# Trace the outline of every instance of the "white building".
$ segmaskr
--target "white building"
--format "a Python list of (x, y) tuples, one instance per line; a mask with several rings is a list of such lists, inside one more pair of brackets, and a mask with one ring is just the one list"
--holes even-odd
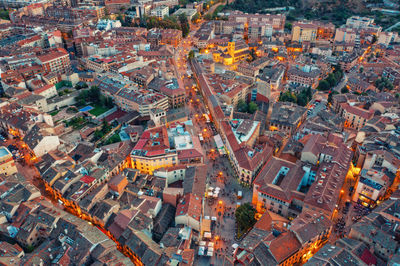
[(42, 96), (46, 98), (47, 99), (51, 98), (58, 95), (56, 87), (52, 84), (49, 84), (35, 90), (34, 89), (34, 93)]
[(380, 32), (378, 36), (377, 44), (379, 44), (383, 45), (387, 47), (390, 43), (396, 39), (396, 37), (394, 33), (392, 32)]
[(180, 181), (184, 179), (186, 171), (186, 166), (184, 165), (177, 165), (177, 166), (165, 168), (158, 169), (154, 171), (153, 175), (159, 177), (165, 178), (167, 181), (167, 183), (168, 185), (177, 181)]
[(197, 10), (195, 9), (183, 8), (181, 8), (177, 10), (174, 14), (175, 16), (179, 17), (179, 15), (184, 14), (187, 16), (188, 21), (191, 21), (194, 16), (197, 12)]
[(374, 19), (366, 17), (353, 16), (349, 18), (348, 18), (346, 22), (346, 25), (353, 28), (365, 28), (369, 26), (374, 23)]
[(60, 144), (59, 137), (49, 132), (53, 128), (41, 128), (37, 125), (35, 125), (26, 135), (23, 139), (23, 140), (34, 153), (36, 157), (40, 157), (49, 152), (56, 149)]
[(154, 16), (160, 19), (163, 19), (164, 17), (169, 15), (169, 7), (164, 5), (160, 6), (158, 6), (155, 8), (151, 10), (150, 15), (153, 16)]
[(355, 192), (353, 196), (353, 201), (360, 201), (364, 206), (371, 207), (375, 207), (377, 201), (381, 199), (384, 195), (389, 184), (389, 177), (384, 173), (376, 170), (370, 169), (363, 169), (360, 173), (357, 184)]
[(113, 28), (117, 28), (122, 26), (121, 22), (118, 20), (116, 20), (102, 19), (98, 21), (97, 28), (99, 30), (107, 31)]
[(175, 221), (175, 225), (184, 225), (190, 227), (196, 231), (200, 232), (200, 228), (202, 212), (202, 201), (201, 197), (188, 193), (180, 200), (176, 210)]

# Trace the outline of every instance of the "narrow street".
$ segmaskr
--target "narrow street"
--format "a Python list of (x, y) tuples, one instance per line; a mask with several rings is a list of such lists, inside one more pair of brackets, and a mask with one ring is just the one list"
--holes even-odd
[[(246, 202), (251, 202), (252, 191), (248, 188), (243, 188), (234, 176), (234, 171), (226, 155), (220, 155), (217, 150), (214, 140), (214, 136), (218, 134), (213, 124), (206, 121), (204, 114), (208, 114), (207, 107), (199, 88), (196, 86), (187, 86), (186, 91), (187, 99), (187, 103), (186, 107), (189, 111), (190, 120), (192, 119), (196, 135), (201, 134), (203, 138), (202, 147), (206, 155), (205, 160), (205, 164), (209, 166), (207, 174), (207, 188), (220, 188), (219, 198), (211, 199), (204, 198), (204, 216), (215, 217), (216, 221), (212, 234), (215, 244), (213, 257), (200, 256), (195, 265), (231, 265), (233, 250), (232, 245), (236, 243), (234, 239), (236, 234), (235, 215), (235, 211), (238, 204)], [(194, 79), (186, 74), (188, 70), (187, 59), (188, 52), (192, 49), (189, 36), (183, 43), (176, 53), (176, 64), (182, 80), (184, 84), (196, 84)], [(237, 199), (238, 191), (242, 191), (243, 198), (239, 200)]]

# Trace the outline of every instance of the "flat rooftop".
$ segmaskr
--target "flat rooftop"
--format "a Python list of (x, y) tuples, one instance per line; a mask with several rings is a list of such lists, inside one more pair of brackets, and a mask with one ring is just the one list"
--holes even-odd
[(257, 127), (260, 122), (256, 121), (240, 119), (233, 119), (231, 122), (232, 130), (239, 144), (245, 141), (248, 141), (255, 131)]
[(4, 147), (0, 147), (0, 157), (5, 157), (3, 156), (11, 155), (11, 154), (8, 149)]

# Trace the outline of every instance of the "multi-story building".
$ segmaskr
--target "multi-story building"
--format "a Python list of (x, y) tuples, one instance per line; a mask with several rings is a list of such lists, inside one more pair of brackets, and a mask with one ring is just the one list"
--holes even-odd
[(378, 36), (377, 43), (377, 44), (384, 45), (385, 47), (389, 46), (389, 45), (395, 38), (394, 33), (392, 32), (380, 32)]
[(295, 42), (315, 42), (315, 41), (317, 37), (318, 30), (318, 26), (311, 23), (299, 22), (295, 22), (292, 27), (292, 33), (291, 40)]
[(297, 105), (292, 103), (282, 102), (276, 102), (273, 106), (271, 115), (269, 123), (270, 130), (278, 130), (286, 133), (292, 135), (295, 131), (304, 121), (306, 117), (306, 108)]
[(203, 155), (199, 151), (196, 140), (194, 143), (192, 136), (179, 125), (178, 127), (170, 128), (169, 130), (164, 126), (152, 128), (145, 131), (132, 151), (130, 157), (133, 168), (145, 173), (151, 174), (156, 170), (162, 168), (167, 168), (182, 164), (203, 163)]
[(131, 8), (131, 4), (130, 0), (106, 0), (104, 3), (106, 9), (111, 13), (118, 13), (122, 11), (120, 10), (127, 10), (130, 6)]
[(230, 123), (225, 121), (221, 123), (224, 138), (229, 157), (236, 174), (240, 181), (250, 185), (263, 166), (272, 156), (272, 148), (266, 143), (262, 145), (254, 143), (259, 136), (260, 122), (248, 120), (232, 120)]
[(197, 13), (198, 12), (197, 9), (184, 8), (180, 8), (172, 14), (177, 17), (178, 17), (182, 14), (183, 14), (187, 17), (188, 21), (191, 21), (192, 19)]
[(339, 63), (341, 67), (341, 69), (347, 72), (348, 72), (357, 64), (359, 57), (356, 53), (351, 53), (353, 54), (347, 54), (341, 57), (339, 61)]
[(34, 94), (37, 94), (42, 96), (48, 99), (58, 95), (56, 88), (53, 84), (49, 84), (42, 87), (38, 88), (34, 90)]
[(38, 63), (41, 64), (45, 72), (51, 72), (55, 73), (62, 74), (68, 73), (71, 69), (71, 64), (68, 52), (65, 49), (61, 48), (57, 48), (56, 50), (52, 50), (48, 51), (44, 54), (38, 56)]
[(301, 163), (294, 163), (273, 157), (263, 168), (254, 182), (252, 203), (256, 208), (258, 212), (262, 213), (266, 211), (272, 211), (283, 216), (291, 219), (297, 217), (301, 211), (305, 194), (300, 191), (302, 184), (306, 185), (310, 184), (312, 180), (306, 180), (311, 177), (310, 173), (305, 171)]
[(330, 39), (334, 37), (335, 31), (335, 26), (333, 23), (329, 22), (330, 23), (326, 23), (319, 21), (313, 21), (312, 23), (318, 27), (317, 35), (317, 39)]
[(11, 175), (12, 175), (18, 172), (14, 161), (13, 156), (9, 150), (5, 147), (0, 147), (0, 174)]
[(341, 103), (340, 106), (340, 110), (339, 114), (345, 119), (345, 123), (344, 126), (349, 128), (353, 128), (357, 130), (359, 130), (363, 127), (364, 127), (367, 121), (371, 119), (374, 115), (374, 110), (370, 109), (371, 110), (367, 110), (361, 107), (362, 106), (357, 106), (351, 105), (347, 103)]
[(148, 31), (146, 38), (147, 36), (147, 41), (151, 44), (156, 46), (166, 44), (172, 45), (176, 47), (180, 42), (182, 39), (182, 31), (174, 29), (161, 29), (155, 28)]
[(28, 0), (30, 1), (22, 0), (1, 0), (0, 2), (0, 6), (4, 8), (18, 8), (36, 4), (40, 4), (48, 2), (47, 0)]
[(185, 89), (181, 86), (179, 85), (179, 81), (175, 78), (172, 79), (168, 81), (163, 79), (157, 78), (156, 78), (148, 85), (149, 89), (152, 89), (161, 93), (162, 93), (168, 97), (169, 101), (169, 106), (172, 108), (176, 108), (184, 105), (186, 96), (185, 95)]
[(308, 87), (315, 88), (318, 84), (318, 79), (320, 76), (321, 72), (319, 68), (311, 66), (306, 65), (301, 68), (297, 66), (291, 67), (290, 68), (287, 73), (288, 81), (290, 83), (296, 86)]
[(202, 198), (197, 195), (191, 193), (187, 193), (180, 201), (176, 209), (175, 222), (176, 225), (184, 225), (194, 229), (200, 233), (201, 218), (202, 210)]
[(374, 19), (372, 18), (355, 16), (351, 16), (353, 17), (348, 18), (346, 22), (346, 26), (359, 29), (360, 28), (365, 28), (373, 24), (374, 23)]
[(259, 39), (263, 37), (271, 37), (273, 32), (273, 28), (271, 24), (267, 24), (264, 22), (251, 22), (248, 27), (248, 35), (249, 39)]
[(164, 17), (169, 15), (169, 7), (164, 5), (160, 5), (162, 6), (158, 6), (151, 10), (150, 15), (153, 16), (154, 16), (160, 19), (163, 19)]
[(231, 12), (229, 17), (229, 21), (239, 22), (245, 25), (249, 25), (251, 23), (249, 22), (254, 22), (258, 21), (270, 24), (273, 26), (274, 31), (278, 31), (283, 32), (286, 19), (286, 16), (283, 14), (275, 14), (277, 15), (269, 14), (250, 14), (244, 13), (240, 11), (233, 11), (235, 12)]
[(381, 200), (390, 184), (389, 178), (384, 172), (372, 169), (363, 169), (358, 177), (357, 184), (355, 187), (355, 191), (353, 197), (353, 201), (357, 202), (361, 202), (364, 206), (371, 207), (376, 207), (377, 201)]
[(337, 28), (336, 31), (334, 41), (337, 42), (342, 43), (340, 42), (355, 44), (357, 36), (357, 33), (355, 29), (351, 28)]
[(271, 91), (277, 91), (280, 87), (284, 76), (285, 70), (286, 69), (282, 66), (276, 66), (278, 67), (270, 68), (265, 68), (262, 70), (262, 74), (260, 74), (256, 77), (257, 91), (260, 94), (267, 97), (270, 97)]
[(245, 42), (241, 41), (235, 41), (237, 42), (231, 41), (233, 42), (228, 42), (228, 43), (227, 47), (222, 47), (217, 51), (213, 53), (213, 58), (215, 62), (219, 62), (224, 64), (225, 65), (231, 65), (240, 61), (244, 60), (248, 57), (249, 53), (249, 48), (247, 44)]
[(241, 100), (246, 101), (246, 99), (250, 85), (243, 82), (239, 82), (238, 80), (234, 80), (234, 77), (225, 73), (224, 75), (215, 74), (207, 76), (209, 83), (211, 86), (215, 95), (218, 95), (218, 98), (223, 102), (229, 105), (236, 106), (240, 99)]
[(355, 77), (349, 77), (346, 86), (347, 84), (347, 88), (351, 91), (362, 93), (364, 93), (368, 91), (369, 90), (374, 90), (375, 88), (373, 85), (359, 78)]
[(114, 101), (116, 105), (120, 108), (125, 111), (136, 111), (143, 115), (148, 115), (151, 109), (158, 108), (164, 110), (168, 110), (168, 97), (159, 93), (144, 89), (134, 90), (127, 88), (122, 88), (114, 97)]

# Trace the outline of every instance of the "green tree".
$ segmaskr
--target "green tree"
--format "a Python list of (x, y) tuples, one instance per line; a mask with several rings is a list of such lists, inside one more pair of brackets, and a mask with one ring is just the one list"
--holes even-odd
[(341, 89), (341, 93), (343, 93), (344, 94), (349, 92), (349, 90), (346, 86)]
[(337, 81), (334, 74), (332, 73), (330, 73), (327, 78), (326, 80), (329, 84), (331, 88), (332, 87), (336, 85)]
[(292, 29), (292, 24), (290, 23), (285, 23), (285, 29), (288, 29), (286, 30), (291, 31)]
[(247, 106), (246, 102), (244, 100), (240, 99), (237, 104), (237, 110), (240, 112), (247, 112), (248, 107)]
[(284, 91), (286, 92), (281, 92), (278, 100), (281, 102), (290, 102), (297, 103), (297, 98), (295, 94), (290, 91)]
[(100, 90), (97, 86), (93, 86), (89, 89), (88, 96), (90, 101), (96, 103), (100, 103), (100, 97), (101, 95)]
[(334, 73), (333, 71), (333, 75), (336, 81), (335, 85), (341, 80), (343, 76), (343, 72), (340, 68), (338, 69), (335, 68)]
[(213, 19), (213, 18), (212, 14), (208, 13), (204, 16), (205, 21), (206, 20), (209, 21)]
[(9, 20), (10, 20), (9, 15), (9, 11), (7, 10), (0, 10), (0, 19)]
[(193, 50), (189, 51), (188, 55), (188, 59), (193, 59), (195, 56), (195, 54)]
[(388, 90), (391, 91), (394, 87), (392, 83), (386, 78), (383, 77), (376, 80), (375, 85), (378, 89), (380, 91)]
[(256, 212), (256, 211), (252, 206), (250, 203), (244, 203), (243, 205), (239, 206), (236, 210), (235, 215), (236, 221), (238, 228), (239, 233), (243, 233), (250, 229), (256, 222), (255, 216)]
[(109, 108), (112, 108), (114, 106), (113, 99), (110, 97), (106, 97), (105, 106)]
[(253, 102), (250, 102), (248, 105), (248, 112), (252, 114), (256, 112), (258, 108), (257, 104)]
[(182, 36), (185, 38), (189, 33), (190, 32), (190, 28), (189, 23), (187, 17), (183, 12), (182, 14), (180, 14), (178, 18), (179, 20), (182, 32)]
[(307, 98), (305, 94), (299, 94), (297, 97), (297, 104), (300, 106), (306, 106), (308, 102)]
[(111, 129), (111, 125), (104, 119), (103, 118), (101, 131), (105, 134), (107, 134)]
[(320, 81), (320, 82), (317, 88), (318, 90), (325, 91), (329, 90), (331, 86), (330, 85), (328, 81), (324, 80)]

